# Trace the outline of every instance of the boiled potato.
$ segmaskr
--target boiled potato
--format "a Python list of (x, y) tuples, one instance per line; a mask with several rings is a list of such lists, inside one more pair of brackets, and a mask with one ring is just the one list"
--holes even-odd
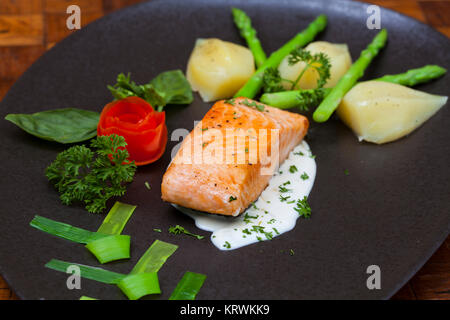
[(187, 71), (187, 78), (194, 91), (198, 91), (204, 101), (213, 101), (232, 97), (246, 82), (253, 74), (255, 70), (255, 66), (253, 56), (251, 52), (248, 48), (218, 39), (213, 38), (209, 39), (198, 39), (188, 62)]
[[(320, 53), (320, 52), (324, 53), (329, 57), (331, 65), (330, 72), (330, 77), (325, 86), (323, 87), (334, 87), (342, 76), (345, 74), (352, 64), (352, 60), (348, 48), (346, 44), (335, 44), (323, 41), (309, 43), (310, 44), (304, 48), (312, 54)], [(307, 64), (303, 62), (299, 62), (294, 65), (289, 65), (288, 60), (289, 56), (284, 58), (279, 67), (280, 76), (285, 79), (295, 81)], [(296, 89), (313, 89), (317, 87), (317, 82), (319, 75), (317, 71), (312, 68), (308, 68), (303, 75), (296, 87)], [(292, 84), (284, 81), (283, 85), (287, 91), (291, 89)]]
[(357, 84), (345, 95), (338, 108), (337, 113), (342, 121), (353, 130), (359, 139), (378, 144), (384, 143), (396, 140), (410, 133), (421, 125), (437, 112), (447, 101), (447, 97), (434, 95), (429, 94), (400, 85), (381, 81), (368, 81)]

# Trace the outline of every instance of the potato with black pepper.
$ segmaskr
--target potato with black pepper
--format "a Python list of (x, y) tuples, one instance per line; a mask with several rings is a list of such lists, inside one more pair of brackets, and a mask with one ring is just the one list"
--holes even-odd
[(249, 49), (233, 43), (214, 38), (209, 39), (198, 39), (189, 59), (187, 67), (187, 78), (193, 90), (198, 91), (200, 95), (205, 102), (228, 98), (232, 97), (246, 82), (252, 76), (255, 71), (255, 65), (253, 55)]

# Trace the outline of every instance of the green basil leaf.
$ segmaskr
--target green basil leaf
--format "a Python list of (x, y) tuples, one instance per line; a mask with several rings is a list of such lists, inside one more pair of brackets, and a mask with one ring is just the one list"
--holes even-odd
[(97, 135), (97, 126), (100, 118), (100, 114), (96, 112), (86, 110), (71, 108), (66, 108), (62, 109), (58, 109), (45, 111), (32, 114), (9, 114), (4, 118), (13, 123), (28, 133), (45, 140), (54, 141), (65, 144), (79, 142), (91, 139)]
[(165, 99), (165, 95), (164, 92), (159, 91), (150, 84), (147, 84), (142, 86), (144, 88), (144, 92), (142, 98), (148, 102), (149, 102), (151, 106), (158, 109), (162, 109), (167, 103)]
[(126, 75), (122, 73), (118, 75), (116, 84), (108, 87), (115, 99), (122, 99), (131, 96), (137, 96), (145, 100), (153, 106), (157, 111), (162, 111), (163, 107), (168, 104), (190, 104), (193, 100), (192, 88), (181, 70), (172, 70), (161, 73), (148, 83), (143, 85), (137, 85), (135, 82), (131, 81), (130, 74)]
[(161, 73), (153, 79), (150, 83), (154, 88), (158, 92), (162, 93), (164, 97), (166, 104), (190, 104), (193, 100), (193, 96), (191, 87), (189, 83), (181, 70), (173, 70)]

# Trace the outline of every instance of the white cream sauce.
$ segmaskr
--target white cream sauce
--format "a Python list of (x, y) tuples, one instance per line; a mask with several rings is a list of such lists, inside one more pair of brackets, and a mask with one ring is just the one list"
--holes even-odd
[(254, 204), (249, 207), (246, 211), (237, 217), (228, 217), (206, 213), (174, 205), (179, 210), (194, 219), (197, 227), (203, 230), (212, 232), (211, 241), (216, 247), (222, 250), (232, 250), (261, 241), (269, 240), (291, 230), (295, 227), (296, 221), (300, 216), (299, 212), (294, 209), (299, 207), (298, 201), (308, 196), (313, 186), (316, 174), (316, 163), (307, 142), (303, 141), (291, 153), (271, 179), (268, 185)]

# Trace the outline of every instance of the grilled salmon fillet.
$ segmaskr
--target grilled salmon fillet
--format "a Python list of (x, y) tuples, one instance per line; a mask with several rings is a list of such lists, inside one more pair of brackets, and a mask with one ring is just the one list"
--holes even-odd
[(301, 142), (307, 131), (309, 124), (308, 119), (301, 115), (274, 108), (246, 98), (217, 101), (204, 117), (184, 140), (179, 150), (163, 177), (161, 188), (163, 200), (189, 208), (210, 213), (235, 216), (241, 213), (258, 198), (267, 185), (274, 172), (285, 159), (293, 148)]

